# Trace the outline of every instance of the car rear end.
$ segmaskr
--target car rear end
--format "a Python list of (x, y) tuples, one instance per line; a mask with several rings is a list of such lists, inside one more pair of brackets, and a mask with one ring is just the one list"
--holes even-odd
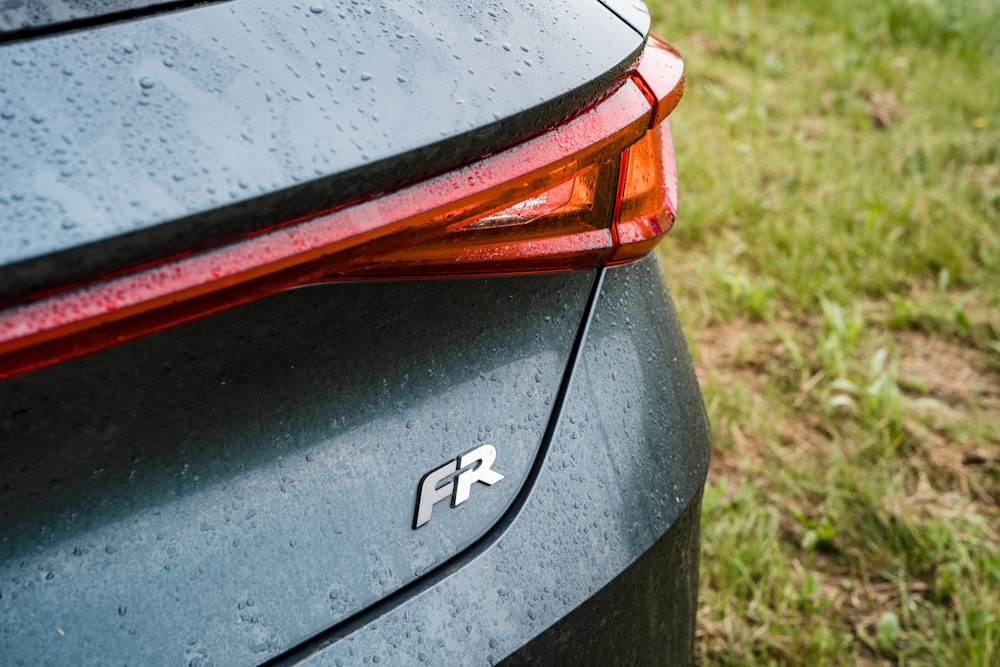
[(298, 5), (240, 0), (215, 3), (124, 2), (84, 8), (56, 3), (5, 8), (0, 16), (0, 472), (0, 664), (348, 664), (366, 662), (452, 664), (564, 662), (681, 664), (691, 660), (697, 584), (698, 506), (708, 458), (708, 426), (683, 336), (657, 263), (647, 254), (674, 221), (677, 186), (667, 120), (683, 90), (683, 64), (671, 47), (648, 35), (648, 17), (629, 3), (362, 6), (348, 2)]

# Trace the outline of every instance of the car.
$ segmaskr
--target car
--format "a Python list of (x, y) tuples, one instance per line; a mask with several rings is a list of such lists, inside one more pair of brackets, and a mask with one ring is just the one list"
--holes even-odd
[(692, 661), (697, 598), (699, 507), (709, 457), (709, 427), (684, 336), (653, 248), (676, 217), (677, 183), (668, 119), (683, 93), (684, 61), (669, 44), (652, 34), (646, 8), (629, 0), (462, 3), (444, 0), (399, 3), (121, 0), (107, 3), (13, 2), (0, 12), (0, 665), (685, 664)]

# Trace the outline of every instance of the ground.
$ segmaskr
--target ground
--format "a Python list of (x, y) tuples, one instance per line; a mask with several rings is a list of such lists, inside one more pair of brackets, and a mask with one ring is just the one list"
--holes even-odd
[(671, 119), (678, 159), (681, 212), (660, 250), (701, 379), (715, 442), (703, 513), (702, 587), (697, 650), (703, 664), (873, 664), (994, 665), (1000, 663), (1000, 276), (1000, 35), (1000, 7), (987, 0), (846, 0), (836, 3), (763, 0), (651, 3), (655, 30), (677, 45), (688, 63), (686, 95)]

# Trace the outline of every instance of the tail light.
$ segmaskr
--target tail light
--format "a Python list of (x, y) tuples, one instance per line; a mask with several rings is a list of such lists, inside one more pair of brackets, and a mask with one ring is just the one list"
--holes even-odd
[(293, 286), (331, 280), (515, 273), (583, 269), (632, 261), (648, 253), (673, 222), (676, 209), (676, 179), (672, 144), (667, 119), (683, 92), (683, 62), (671, 46), (651, 37), (634, 70), (610, 96), (565, 124), (514, 147), (456, 170), (375, 198), (286, 223), (228, 245), (172, 259), (12, 305), (0, 314), (0, 377), (5, 377), (140, 336)]

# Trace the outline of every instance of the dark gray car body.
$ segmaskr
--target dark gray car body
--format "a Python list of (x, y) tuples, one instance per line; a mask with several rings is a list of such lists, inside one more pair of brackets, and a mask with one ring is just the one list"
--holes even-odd
[[(546, 275), (323, 284), (290, 290), (143, 338), (0, 381), (0, 664), (360, 664), (480, 664), (498, 662), (683, 663), (691, 659), (697, 583), (697, 512), (708, 459), (708, 427), (682, 333), (655, 260), (620, 267)], [(443, 3), (367, 6), (348, 2), (299, 5), (239, 0), (159, 13), (153, 3), (135, 3), (126, 15), (50, 16), (4, 35), (0, 54), (0, 300), (10, 301), (177, 253), (216, 245), (261, 228), (401, 186), (489, 154), (558, 124), (596, 99), (633, 61), (649, 28), (635, 8), (595, 2), (458, 6)], [(426, 472), (484, 442), (495, 446), (501, 483), (476, 487), (463, 505), (437, 504), (427, 526), (412, 528), (417, 483)]]

